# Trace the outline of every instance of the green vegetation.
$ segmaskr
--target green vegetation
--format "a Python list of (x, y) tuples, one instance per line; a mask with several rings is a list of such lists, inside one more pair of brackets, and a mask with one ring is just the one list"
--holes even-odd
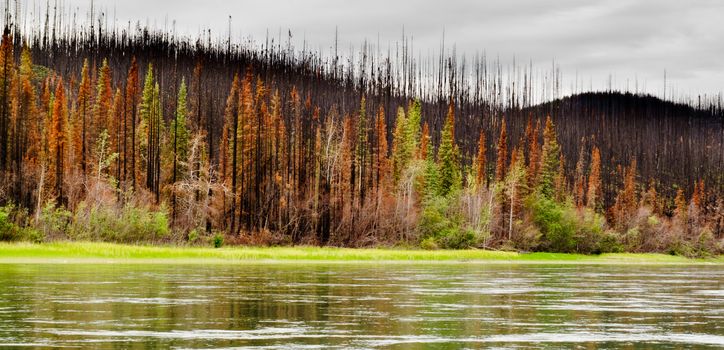
[(251, 247), (200, 248), (196, 247), (150, 246), (87, 242), (58, 242), (41, 244), (23, 243), (0, 243), (0, 263), (35, 262), (39, 263), (56, 262), (129, 262), (208, 263), (213, 262), (294, 261), (359, 262), (465, 262), (496, 263), (532, 263), (561, 264), (570, 263), (593, 264), (684, 264), (707, 263), (724, 264), (724, 258), (696, 259), (660, 254), (639, 254), (623, 253), (605, 254), (594, 256), (589, 255), (554, 253), (522, 253), (483, 250), (432, 250), (376, 249), (364, 249), (317, 247), (273, 247), (269, 248)]

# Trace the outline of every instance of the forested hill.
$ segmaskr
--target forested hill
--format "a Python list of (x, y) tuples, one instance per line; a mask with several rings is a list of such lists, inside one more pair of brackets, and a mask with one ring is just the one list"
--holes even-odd
[[(84, 59), (97, 68), (107, 59), (111, 76), (122, 89), (127, 85), (125, 79), (133, 58), (137, 63), (139, 75), (144, 76), (149, 64), (153, 64), (161, 92), (160, 101), (167, 121), (174, 113), (177, 87), (184, 78), (190, 87), (191, 119), (205, 124), (211, 159), (218, 161), (216, 151), (222, 135), (224, 109), (233, 77), (249, 72), (269, 90), (279, 92), (280, 103), (289, 117), (291, 90), (295, 90), (304, 103), (301, 124), (306, 125), (317, 107), (322, 120), (332, 113), (340, 117), (358, 115), (362, 95), (366, 95), (367, 109), (373, 111), (383, 106), (391, 143), (397, 108), (407, 106), (411, 98), (421, 99), (421, 122), (429, 124), (432, 144), (437, 147), (449, 100), (454, 101), (457, 114), (455, 135), (462, 151), (463, 164), (470, 164), (477, 149), (480, 130), (484, 132), (488, 141), (498, 138), (502, 118), (507, 122), (509, 148), (516, 144), (524, 133), (530, 117), (542, 121), (548, 114), (560, 125), (558, 133), (569, 171), (575, 166), (582, 146), (587, 153), (593, 145), (600, 147), (605, 174), (614, 175), (604, 177), (604, 194), (607, 204), (611, 204), (620, 178), (617, 168), (626, 166), (635, 157), (639, 166), (639, 180), (644, 183), (656, 178), (658, 190), (673, 196), (676, 188), (683, 187), (690, 193), (695, 182), (702, 179), (721, 191), (724, 153), (722, 145), (722, 111), (720, 101), (704, 100), (699, 110), (687, 104), (664, 101), (652, 96), (613, 92), (579, 94), (530, 107), (534, 81), (527, 76), (527, 89), (505, 81), (499, 66), (483, 60), (474, 67), (476, 79), (465, 80), (453, 57), (440, 57), (441, 69), (423, 70), (405, 51), (404, 41), (401, 62), (384, 59), (376, 62), (373, 54), (363, 51), (359, 53), (360, 63), (341, 56), (324, 58), (313, 52), (295, 52), (281, 45), (249, 46), (200, 39), (196, 42), (143, 28), (117, 33), (99, 27), (96, 32), (83, 32), (52, 36), (39, 34), (23, 38), (22, 33), (15, 32), (14, 52), (18, 60), (23, 40), (30, 41), (33, 62), (67, 78), (67, 82), (78, 83)], [(496, 148), (487, 147), (487, 159), (496, 159)], [(506, 90), (513, 93), (506, 98), (501, 98)], [(426, 82), (420, 79), (424, 74), (431, 77)], [(491, 177), (494, 169), (490, 164), (488, 171)]]
[[(81, 223), (99, 209), (111, 216), (126, 215), (127, 204), (146, 206), (170, 216), (171, 227), (185, 235), (196, 230), (280, 235), (288, 242), (352, 245), (429, 239), (448, 247), (504, 245), (517, 239), (519, 249), (550, 249), (556, 238), (540, 241), (535, 232), (550, 232), (539, 213), (551, 208), (554, 218), (579, 220), (581, 234), (600, 234), (607, 224), (623, 233), (640, 223), (638, 213), (677, 217), (687, 240), (695, 242), (700, 234), (721, 233), (724, 223), (721, 95), (703, 99), (700, 109), (647, 96), (613, 93), (587, 93), (559, 99), (561, 82), (556, 72), (542, 79), (532, 68), (512, 68), (516, 75), (508, 76), (499, 61), (489, 62), (482, 56), (467, 64), (454, 54), (417, 61), (404, 39), (399, 51), (385, 57), (365, 44), (357, 54), (327, 56), (268, 41), (264, 44), (234, 44), (231, 40), (189, 39), (140, 27), (118, 30), (92, 26), (81, 29), (65, 26), (22, 33), (15, 27), (5, 27), (0, 55), (0, 200), (34, 211), (37, 225), (46, 207), (68, 208)], [(679, 243), (657, 241), (642, 249), (659, 250)], [(574, 250), (572, 241), (566, 239), (564, 251)]]
[[(721, 193), (724, 189), (724, 114), (718, 107), (705, 105), (693, 106), (689, 104), (666, 101), (650, 95), (614, 92), (588, 92), (570, 96), (513, 112), (523, 118), (527, 115), (540, 116), (551, 115), (558, 126), (558, 134), (570, 171), (575, 167), (581, 147), (586, 155), (594, 144), (600, 148), (605, 177), (607, 198), (611, 198), (621, 179), (617, 166), (626, 164), (636, 158), (641, 182), (655, 181), (660, 191), (673, 197), (677, 187), (693, 188), (695, 181), (703, 179)], [(514, 131), (523, 132), (520, 123), (512, 123)]]

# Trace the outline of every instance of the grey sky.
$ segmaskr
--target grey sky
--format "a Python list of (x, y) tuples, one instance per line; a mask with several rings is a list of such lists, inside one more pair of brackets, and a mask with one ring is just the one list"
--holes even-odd
[[(532, 61), (535, 67), (547, 68), (555, 58), (568, 85), (577, 74), (587, 88), (592, 80), (593, 88), (599, 89), (607, 85), (609, 74), (613, 74), (617, 86), (625, 88), (628, 77), (630, 89), (634, 89), (634, 78), (638, 78), (639, 87), (660, 95), (663, 87), (663, 76), (666, 69), (669, 84), (683, 94), (716, 93), (724, 90), (724, 0), (683, 1), (679, 0), (636, 0), (626, 1), (560, 0), (556, 1), (524, 0), (492, 1), (454, 0), (441, 1), (381, 0), (350, 1), (344, 0), (243, 0), (239, 1), (211, 0), (200, 1), (96, 0), (96, 6), (123, 25), (130, 20), (162, 28), (167, 18), (169, 25), (175, 19), (178, 32), (195, 35), (202, 28), (210, 28), (219, 36), (227, 36), (227, 18), (231, 14), (233, 35), (237, 40), (249, 36), (262, 41), (268, 28), (271, 33), (292, 31), (295, 45), (299, 47), (303, 38), (314, 48), (329, 49), (333, 42), (335, 27), (339, 29), (340, 42), (346, 48), (350, 43), (357, 46), (365, 39), (376, 42), (379, 35), (381, 45), (400, 40), (403, 24), (407, 33), (413, 35), (415, 50), (425, 54), (438, 51), (444, 27), (447, 44), (456, 44), (458, 53), (474, 54), (485, 50), (489, 57), (499, 55), (503, 63)], [(70, 4), (84, 14), (91, 0), (65, 0), (66, 7)], [(46, 0), (25, 0), (29, 4), (44, 5)]]

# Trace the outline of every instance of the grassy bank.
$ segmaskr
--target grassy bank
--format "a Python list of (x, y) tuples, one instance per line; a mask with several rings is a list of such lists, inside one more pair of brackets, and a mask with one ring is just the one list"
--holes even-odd
[(0, 263), (86, 263), (90, 262), (107, 263), (240, 263), (263, 262), (456, 262), (527, 263), (633, 264), (682, 264), (711, 263), (724, 264), (724, 257), (705, 259), (690, 259), (682, 257), (660, 254), (634, 254), (626, 253), (597, 255), (593, 256), (574, 254), (548, 253), (536, 253), (522, 254), (518, 253), (480, 250), (442, 250), (366, 249), (305, 247), (227, 247), (218, 249), (189, 247), (132, 245), (86, 242), (65, 242), (61, 243), (32, 244), (28, 243), (0, 243)]

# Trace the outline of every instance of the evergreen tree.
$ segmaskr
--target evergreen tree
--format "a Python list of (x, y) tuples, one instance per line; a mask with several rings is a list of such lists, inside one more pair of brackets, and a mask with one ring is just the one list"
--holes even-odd
[(503, 118), (501, 125), (500, 133), (497, 145), (497, 154), (496, 167), (495, 178), (496, 182), (501, 182), (505, 178), (507, 151), (507, 138), (506, 123)]
[(429, 127), (426, 121), (423, 126), (420, 141), (420, 146), (417, 153), (416, 157), (422, 160), (426, 160), (428, 156), (429, 151), (430, 135)]
[(455, 122), (454, 109), (452, 102), (449, 106), (446, 121), (442, 130), (441, 141), (438, 153), (438, 162), (440, 177), (440, 194), (445, 196), (460, 188), (461, 184), (461, 177), (459, 161), (459, 150), (456, 144), (454, 126)]
[(360, 202), (364, 201), (366, 189), (365, 185), (367, 177), (368, 145), (368, 137), (369, 129), (366, 110), (366, 100), (365, 96), (362, 96), (360, 104), (360, 108), (357, 129), (357, 140), (355, 150), (355, 174), (356, 178), (355, 182), (357, 187), (357, 193), (359, 193)]
[(145, 80), (141, 99), (139, 132), (138, 133), (141, 137), (139, 144), (139, 152), (142, 156), (142, 167), (145, 168), (145, 181), (147, 189), (154, 193), (158, 202), (160, 193), (161, 136), (163, 133), (163, 119), (161, 115), (160, 88), (158, 84), (154, 82), (153, 67), (149, 64)]
[(546, 120), (544, 132), (544, 140), (541, 157), (540, 180), (539, 187), (540, 193), (549, 198), (554, 198), (556, 186), (556, 178), (559, 173), (560, 161), (560, 148), (557, 141), (557, 138), (553, 123), (549, 115)]
[(419, 100), (414, 100), (409, 102), (408, 108), (405, 132), (405, 141), (411, 157), (415, 151), (418, 147), (420, 137), (421, 119), (422, 119), (421, 112), (421, 105)]
[(54, 186), (54, 194), (58, 200), (58, 204), (65, 204), (65, 199), (63, 190), (67, 139), (67, 101), (65, 95), (65, 91), (62, 80), (59, 78), (53, 98), (52, 120), (49, 138), (49, 142), (50, 154), (52, 158), (49, 178)]
[(377, 146), (375, 152), (377, 161), (375, 166), (376, 170), (376, 185), (378, 189), (378, 192), (383, 191), (387, 191), (388, 189), (386, 185), (389, 180), (389, 174), (390, 170), (388, 154), (387, 131), (386, 121), (384, 107), (380, 105), (376, 120), (376, 124)]
[(186, 161), (188, 157), (189, 145), (189, 135), (187, 121), (188, 112), (187, 97), (187, 88), (183, 77), (179, 90), (175, 117), (170, 128), (171, 134), (171, 139), (173, 150), (173, 168), (172, 183), (182, 179), (187, 170)]
[(10, 163), (10, 157), (9, 153), (11, 120), (10, 120), (12, 96), (12, 90), (13, 74), (15, 69), (14, 64), (13, 41), (9, 28), (6, 24), (0, 44), (0, 171), (8, 170)]
[(83, 66), (81, 73), (81, 78), (78, 90), (76, 112), (76, 116), (73, 127), (75, 131), (74, 134), (74, 151), (76, 155), (76, 160), (80, 166), (82, 173), (86, 175), (87, 165), (88, 141), (88, 123), (92, 105), (91, 98), (91, 83), (89, 73), (89, 67), (88, 60), (84, 59)]
[(395, 128), (393, 138), (393, 176), (395, 184), (399, 183), (400, 178), (411, 158), (411, 151), (409, 148), (409, 143), (406, 138), (407, 118), (403, 108), (399, 106), (397, 114)]
[(584, 144), (585, 140), (582, 138), (577, 162), (575, 170), (575, 179), (573, 192), (574, 194), (575, 204), (577, 208), (581, 208), (584, 206), (585, 196), (585, 183), (586, 181), (585, 176), (584, 165), (585, 161)]
[(652, 179), (649, 184), (648, 190), (642, 195), (641, 202), (641, 206), (649, 208), (653, 214), (660, 214), (660, 207), (658, 201), (658, 194), (656, 188), (656, 182)]
[[(36, 94), (33, 79), (32, 63), (29, 49), (26, 45), (21, 52), (21, 61), (19, 69), (17, 89), (18, 89), (15, 111), (15, 123), (13, 135), (14, 148), (13, 149), (15, 179), (14, 198), (16, 203), (28, 205), (29, 200), (23, 201), (24, 190), (22, 185), (27, 182), (33, 183), (27, 179), (34, 179), (37, 173), (38, 157), (41, 150), (41, 134), (44, 124), (37, 114), (36, 107)], [(24, 176), (16, 175), (25, 172)]]
[(481, 130), (478, 142), (478, 147), (477, 154), (475, 162), (476, 174), (476, 186), (481, 187), (487, 185), (486, 162), (486, 154), (485, 133)]
[(683, 189), (679, 188), (677, 191), (674, 203), (675, 203), (674, 217), (678, 222), (681, 226), (686, 227), (688, 220), (688, 207), (686, 199), (684, 195)]
[(529, 153), (528, 157), (529, 161), (527, 170), (528, 186), (533, 189), (537, 185), (538, 179), (538, 174), (540, 166), (540, 145), (538, 140), (540, 131), (540, 119), (537, 119), (535, 127), (528, 136), (528, 145)]
[(109, 125), (111, 124), (111, 118), (110, 114), (112, 99), (113, 98), (111, 84), (112, 83), (111, 70), (109, 65), (107, 59), (104, 59), (98, 74), (94, 113), (95, 117), (93, 122), (91, 135), (92, 141), (105, 129), (109, 129)]
[(591, 162), (589, 171), (587, 196), (587, 207), (596, 211), (600, 211), (602, 204), (602, 196), (601, 173), (601, 163), (600, 152), (598, 148), (594, 146), (591, 153)]
[[(123, 160), (123, 169), (121, 181), (127, 185), (128, 177), (130, 177), (131, 188), (136, 189), (138, 160), (139, 154), (136, 153), (138, 141), (137, 138), (137, 119), (138, 91), (138, 66), (135, 56), (132, 57), (126, 81), (124, 117), (123, 124), (124, 131)], [(130, 141), (126, 134), (130, 133)]]
[(634, 217), (636, 213), (638, 203), (636, 189), (637, 164), (635, 159), (631, 162), (630, 166), (625, 169), (623, 176), (623, 187), (619, 189), (618, 193), (615, 199), (614, 205), (610, 209), (612, 215), (613, 221), (618, 229), (623, 230), (627, 230), (632, 217)]

